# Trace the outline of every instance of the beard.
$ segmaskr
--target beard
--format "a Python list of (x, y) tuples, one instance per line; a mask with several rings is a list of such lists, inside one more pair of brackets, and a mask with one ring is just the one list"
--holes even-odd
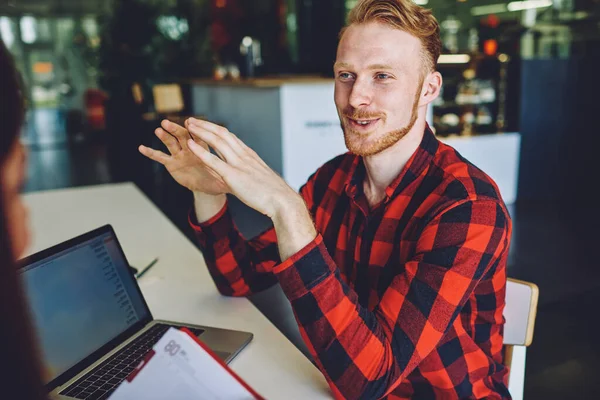
[(350, 106), (343, 110), (340, 120), (346, 146), (351, 153), (361, 156), (369, 156), (380, 153), (393, 145), (409, 133), (415, 124), (418, 116), (418, 107), (423, 79), (421, 81), (417, 88), (417, 90), (413, 104), (409, 121), (403, 128), (391, 131), (371, 141), (366, 140), (371, 137), (371, 133), (365, 135), (358, 132), (351, 128), (344, 125), (343, 116), (354, 120), (361, 119), (372, 119), (379, 118), (385, 126), (386, 118), (385, 114), (371, 113), (364, 111), (355, 109)]

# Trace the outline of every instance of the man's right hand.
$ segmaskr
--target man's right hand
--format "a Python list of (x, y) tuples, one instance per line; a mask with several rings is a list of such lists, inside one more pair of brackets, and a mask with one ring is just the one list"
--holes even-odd
[[(155, 134), (166, 146), (170, 154), (170, 156), (160, 151), (141, 145), (139, 148), (140, 153), (149, 158), (164, 165), (171, 175), (178, 183), (196, 193), (202, 193), (210, 195), (220, 195), (226, 193), (227, 187), (219, 175), (206, 166), (188, 147), (187, 142), (191, 138), (204, 147), (208, 148), (207, 144), (190, 134), (187, 129), (168, 120), (161, 121), (161, 127), (156, 129)], [(189, 121), (185, 121), (186, 128)]]

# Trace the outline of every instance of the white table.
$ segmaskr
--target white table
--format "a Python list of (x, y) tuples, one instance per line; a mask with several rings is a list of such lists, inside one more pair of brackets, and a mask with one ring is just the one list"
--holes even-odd
[(155, 257), (159, 257), (158, 263), (141, 278), (139, 282), (148, 304), (155, 318), (174, 320), (252, 332), (255, 339), (231, 362), (231, 367), (259, 393), (267, 399), (316, 399), (331, 398), (331, 394), (323, 376), (285, 336), (278, 331), (246, 298), (230, 298), (222, 296), (218, 293), (208, 272), (202, 255), (197, 249), (135, 185), (129, 183), (38, 192), (25, 195), (25, 200), (30, 209), (30, 224), (32, 232), (32, 244), (28, 252), (33, 253), (108, 223), (113, 226), (130, 264), (142, 267)]

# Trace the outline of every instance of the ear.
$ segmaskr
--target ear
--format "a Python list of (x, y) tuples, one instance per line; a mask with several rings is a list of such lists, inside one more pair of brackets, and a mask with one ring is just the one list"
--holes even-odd
[(427, 105), (433, 101), (439, 96), (443, 81), (441, 74), (437, 71), (428, 73), (424, 79), (423, 84), (421, 90), (421, 96), (419, 106)]

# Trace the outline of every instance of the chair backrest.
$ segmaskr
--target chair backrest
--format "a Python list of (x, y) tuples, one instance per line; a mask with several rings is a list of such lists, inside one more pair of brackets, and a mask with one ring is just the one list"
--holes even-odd
[(153, 86), (154, 105), (157, 113), (162, 114), (178, 112), (182, 111), (184, 108), (184, 104), (182, 92), (180, 85), (176, 84), (158, 84)]
[(504, 316), (506, 320), (504, 328), (504, 345), (510, 345), (529, 346), (532, 342), (539, 295), (539, 290), (536, 284), (509, 278), (507, 282)]
[(508, 278), (507, 285), (505, 303), (504, 316), (506, 320), (504, 328), (504, 342), (505, 346), (504, 363), (508, 368), (509, 372), (508, 379), (508, 388), (511, 395), (514, 400), (523, 400), (524, 389), (526, 354), (526, 347), (532, 343), (539, 293), (537, 285), (531, 283)]

